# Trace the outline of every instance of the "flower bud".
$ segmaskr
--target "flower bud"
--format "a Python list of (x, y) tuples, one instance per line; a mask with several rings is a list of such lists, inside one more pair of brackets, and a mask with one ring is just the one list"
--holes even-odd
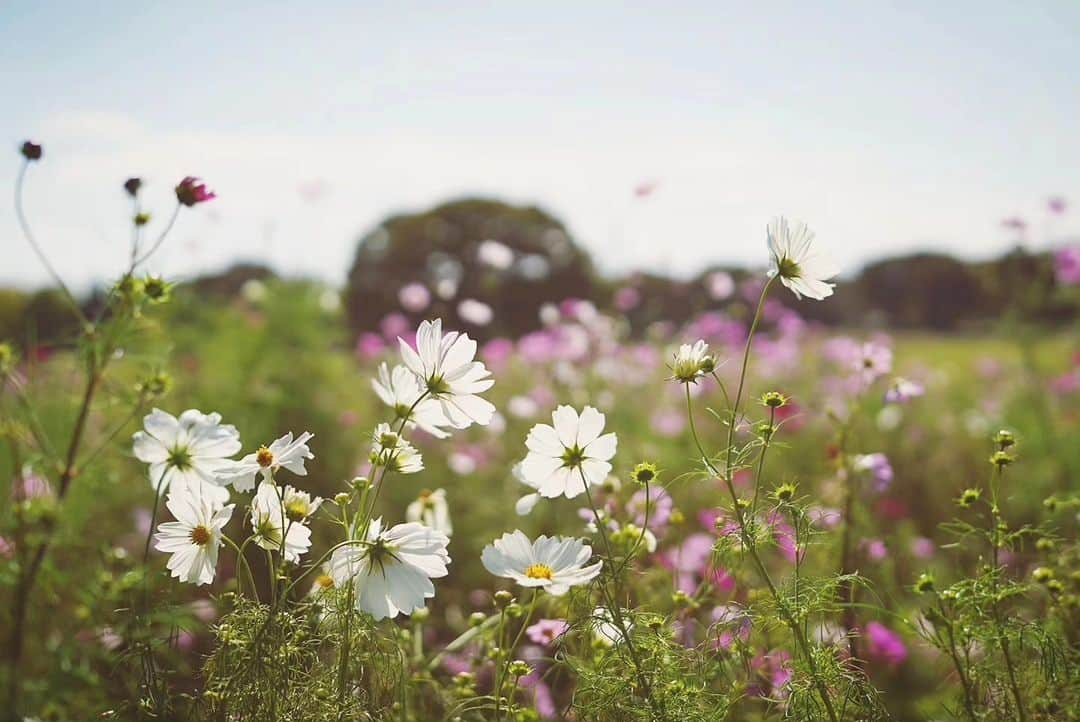
[(142, 185), (142, 180), (137, 177), (133, 177), (126, 180), (123, 185), (125, 191), (132, 197), (136, 197)]
[(533, 671), (531, 666), (527, 663), (521, 660), (515, 660), (508, 665), (508, 672), (517, 677), (527, 676)]
[(963, 491), (957, 503), (963, 508), (967, 508), (979, 500), (981, 493), (980, 489), (968, 488)]
[(927, 573), (923, 573), (919, 577), (915, 585), (916, 591), (920, 593), (926, 593), (934, 590), (935, 581), (933, 576)]
[(990, 463), (998, 467), (999, 469), (1009, 465), (1014, 462), (1015, 458), (1011, 455), (1004, 451), (997, 451), (990, 457)]
[(494, 604), (496, 608), (503, 609), (515, 600), (512, 593), (506, 590), (498, 590), (493, 596)]
[(361, 493), (365, 492), (371, 485), (370, 480), (364, 476), (356, 476), (350, 483), (354, 491)]
[(1032, 571), (1032, 578), (1036, 583), (1046, 584), (1055, 577), (1055, 573), (1053, 569), (1046, 567), (1038, 567)]
[(474, 612), (469, 616), (468, 621), (470, 627), (478, 627), (486, 621), (487, 617), (488, 616), (481, 612)]
[(151, 218), (150, 214), (146, 212), (140, 212), (133, 217), (133, 222), (135, 226), (140, 227), (146, 226), (150, 222)]
[(41, 145), (28, 140), (21, 145), (20, 152), (27, 161), (32, 162), (40, 160), (43, 154), (43, 149)]
[(1015, 444), (1015, 438), (1013, 432), (1003, 429), (997, 432), (994, 437), (994, 443), (1002, 450), (1009, 448)]
[(413, 622), (420, 623), (426, 622), (430, 616), (430, 611), (425, 607), (415, 609), (411, 615), (411, 619)]
[(788, 483), (784, 483), (777, 487), (773, 493), (774, 499), (780, 503), (786, 503), (791, 501), (796, 494), (797, 488), (794, 484)]

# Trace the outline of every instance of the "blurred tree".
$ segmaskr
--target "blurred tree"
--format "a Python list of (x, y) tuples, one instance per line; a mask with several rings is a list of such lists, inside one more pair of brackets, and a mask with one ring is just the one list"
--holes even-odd
[[(362, 238), (344, 291), (347, 316), (354, 331), (371, 331), (388, 312), (401, 312), (414, 324), (423, 318), (441, 317), (449, 327), (465, 330), (479, 339), (524, 333), (539, 326), (538, 311), (542, 304), (572, 298), (595, 300), (594, 271), (589, 255), (577, 246), (561, 222), (536, 206), (515, 206), (491, 199), (464, 199), (444, 204), (424, 212), (390, 217)], [(488, 320), (485, 306), (495, 312)]]

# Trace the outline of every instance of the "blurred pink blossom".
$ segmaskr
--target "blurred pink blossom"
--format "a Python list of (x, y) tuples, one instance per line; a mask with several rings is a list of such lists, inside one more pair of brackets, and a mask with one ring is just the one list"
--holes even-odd
[(867, 641), (867, 654), (870, 658), (891, 666), (897, 666), (905, 662), (908, 656), (908, 651), (900, 636), (883, 625), (875, 621), (867, 624), (865, 634)]
[(1075, 246), (1061, 249), (1055, 253), (1054, 259), (1055, 263), (1055, 273), (1057, 281), (1060, 285), (1075, 285), (1080, 284), (1080, 246)]
[(532, 625), (526, 628), (526, 634), (529, 639), (535, 643), (546, 647), (550, 647), (563, 635), (569, 630), (570, 626), (568, 622), (564, 619), (539, 619)]
[(360, 334), (357, 340), (355, 350), (356, 355), (360, 358), (366, 360), (376, 359), (384, 354), (388, 348), (386, 343), (380, 335), (369, 332), (365, 332)]
[(427, 308), (431, 300), (431, 295), (427, 287), (420, 283), (414, 282), (404, 286), (399, 290), (398, 297), (399, 302), (405, 310), (415, 313), (422, 311)]

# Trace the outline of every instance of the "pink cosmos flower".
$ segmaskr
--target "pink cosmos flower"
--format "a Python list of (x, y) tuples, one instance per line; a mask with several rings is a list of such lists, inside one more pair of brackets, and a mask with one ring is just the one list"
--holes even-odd
[(190, 207), (212, 200), (216, 197), (215, 193), (211, 192), (199, 178), (187, 176), (176, 186), (175, 191), (178, 202), (185, 206)]
[[(666, 529), (671, 519), (674, 502), (669, 493), (662, 488), (650, 487), (649, 492), (648, 528), (655, 533), (660, 533)], [(636, 526), (640, 527), (645, 524), (645, 491), (642, 489), (635, 492), (627, 504), (626, 509)]]
[(861, 547), (869, 559), (876, 562), (882, 561), (888, 557), (888, 549), (884, 542), (880, 539), (873, 538), (862, 540)]
[(864, 384), (869, 385), (882, 376), (891, 372), (893, 365), (893, 354), (890, 348), (880, 343), (871, 341), (863, 344), (860, 348), (860, 352), (853, 365), (856, 372), (861, 378)]
[(904, 663), (908, 656), (908, 651), (900, 636), (883, 625), (875, 621), (867, 624), (865, 634), (867, 641), (867, 655), (872, 659), (883, 663), (889, 666), (894, 667)]
[(1061, 196), (1053, 196), (1047, 199), (1047, 208), (1052, 214), (1059, 215), (1064, 213), (1067, 208), (1067, 202), (1065, 198)]
[(409, 333), (411, 325), (407, 317), (400, 313), (394, 312), (386, 315), (380, 322), (380, 330), (384, 337), (391, 341), (399, 337), (403, 337)]
[(494, 370), (499, 370), (504, 369), (514, 354), (514, 344), (512, 340), (500, 337), (493, 339), (485, 344), (480, 351), (480, 356), (488, 367)]
[(641, 300), (641, 295), (640, 291), (632, 286), (625, 286), (618, 289), (614, 296), (614, 305), (620, 311), (625, 312), (629, 311), (638, 306)]
[(1060, 285), (1075, 285), (1080, 284), (1080, 246), (1066, 248), (1060, 249), (1055, 255), (1055, 273), (1057, 281)]
[(933, 557), (936, 551), (936, 547), (934, 543), (931, 539), (924, 537), (917, 537), (911, 541), (911, 551), (914, 556), (920, 559), (928, 559)]
[(886, 455), (881, 453), (855, 455), (852, 461), (852, 466), (855, 472), (869, 472), (874, 480), (874, 491), (880, 493), (886, 491), (892, 483), (894, 476), (894, 472)]
[(369, 332), (365, 332), (360, 334), (357, 340), (355, 348), (355, 352), (358, 357), (365, 360), (375, 359), (381, 357), (387, 349), (387, 345), (381, 336), (377, 334)]
[(670, 438), (680, 435), (684, 430), (686, 426), (686, 419), (683, 413), (670, 410), (662, 410), (653, 414), (651, 421), (651, 426), (654, 432), (663, 437)]
[(526, 628), (526, 634), (529, 639), (535, 643), (544, 647), (550, 647), (569, 630), (570, 626), (568, 622), (564, 619), (539, 619), (536, 623)]

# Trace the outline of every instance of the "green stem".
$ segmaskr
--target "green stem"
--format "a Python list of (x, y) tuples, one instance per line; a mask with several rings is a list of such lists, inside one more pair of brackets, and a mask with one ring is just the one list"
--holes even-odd
[[(600, 586), (601, 592), (610, 611), (612, 620), (625, 641), (627, 650), (638, 677), (639, 682), (656, 719), (662, 719), (663, 717), (659, 701), (654, 698), (651, 687), (647, 678), (628, 629), (623, 618), (621, 606), (613, 596), (607, 586), (601, 581)], [(588, 481), (579, 465), (578, 470), (582, 478), (587, 501), (592, 512), (599, 532), (604, 543), (609, 564), (614, 562), (613, 550), (602, 519), (591, 495)]]

